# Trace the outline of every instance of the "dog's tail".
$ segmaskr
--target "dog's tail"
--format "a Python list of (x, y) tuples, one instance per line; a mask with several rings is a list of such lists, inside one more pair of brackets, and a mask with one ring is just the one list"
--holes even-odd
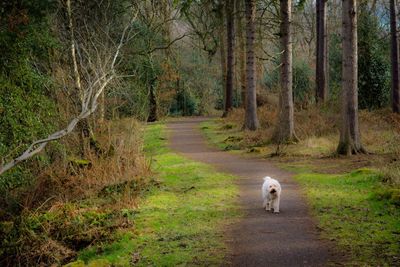
[(262, 179), (265, 181), (269, 179), (271, 179), (271, 177), (267, 176)]

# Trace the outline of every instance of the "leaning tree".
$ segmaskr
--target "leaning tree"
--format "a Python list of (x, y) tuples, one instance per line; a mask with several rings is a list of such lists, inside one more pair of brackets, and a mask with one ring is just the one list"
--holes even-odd
[(74, 100), (80, 104), (80, 109), (77, 115), (70, 119), (69, 123), (62, 129), (50, 134), (46, 137), (31, 143), (19, 156), (0, 162), (0, 175), (24, 161), (41, 152), (46, 146), (50, 142), (61, 139), (71, 133), (77, 126), (81, 122), (86, 119), (96, 111), (101, 102), (101, 96), (114, 80), (125, 76), (118, 73), (117, 69), (121, 61), (121, 55), (124, 44), (131, 38), (135, 36), (131, 26), (137, 17), (124, 18), (125, 22), (119, 34), (114, 34), (107, 30), (107, 25), (103, 25), (103, 29), (89, 34), (91, 25), (84, 18), (80, 17), (82, 28), (78, 31), (73, 23), (74, 11), (70, 0), (66, 0), (65, 5), (67, 12), (68, 21), (67, 22), (70, 33), (68, 37), (69, 41), (69, 56), (73, 64), (71, 76), (74, 80), (74, 89), (78, 91)]

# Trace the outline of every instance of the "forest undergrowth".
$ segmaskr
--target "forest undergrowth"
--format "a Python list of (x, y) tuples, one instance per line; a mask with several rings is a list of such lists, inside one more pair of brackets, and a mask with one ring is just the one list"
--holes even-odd
[(270, 141), (276, 117), (274, 107), (259, 107), (259, 116), (262, 128), (254, 132), (242, 131), (243, 110), (239, 109), (233, 110), (227, 118), (210, 120), (200, 126), (210, 142), (222, 149), (249, 157), (266, 158), (281, 167), (293, 171), (295, 180), (301, 185), (310, 205), (312, 213), (318, 220), (318, 226), (323, 237), (335, 242), (338, 246), (339, 252), (347, 256), (349, 266), (397, 266), (400, 262), (400, 161), (399, 139), (400, 129), (400, 118), (388, 110), (360, 111), (360, 124), (362, 141), (369, 154), (356, 155), (349, 157), (337, 156), (335, 152), (339, 136), (337, 125), (338, 116), (334, 109), (312, 107), (297, 112), (295, 116), (296, 133), (300, 141), (296, 143), (284, 144), (275, 144)]
[[(112, 241), (119, 238), (120, 232), (129, 231), (133, 226), (130, 212), (137, 207), (137, 198), (152, 180), (150, 166), (143, 153), (143, 135), (140, 124), (135, 119), (124, 119), (122, 120), (103, 123), (96, 135), (96, 144), (97, 150), (88, 150), (84, 157), (71, 156), (54, 162), (38, 172), (39, 176), (24, 187), (20, 187), (14, 190), (9, 190), (6, 195), (1, 197), (0, 236), (0, 266), (7, 266), (60, 265), (68, 262), (76, 257), (78, 251), (94, 245)], [(66, 142), (74, 143), (73, 136)]]

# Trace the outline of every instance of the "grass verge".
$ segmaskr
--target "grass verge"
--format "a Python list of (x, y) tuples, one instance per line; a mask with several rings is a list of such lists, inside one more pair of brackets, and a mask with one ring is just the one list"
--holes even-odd
[(236, 136), (236, 143), (241, 140), (240, 132), (236, 131), (232, 132), (233, 125), (229, 124), (221, 125), (218, 120), (211, 120), (205, 121), (200, 124), (201, 129), (207, 138), (208, 142), (222, 150), (232, 150), (233, 146), (232, 148), (227, 142), (229, 137), (233, 140)]
[[(362, 168), (345, 158), (312, 158), (303, 156), (296, 158), (292, 155), (280, 157), (276, 162), (282, 167), (296, 173), (295, 178), (300, 184), (308, 200), (314, 215), (318, 220), (318, 225), (324, 238), (334, 241), (349, 259), (346, 265), (353, 266), (400, 266), (400, 189), (395, 186), (383, 183), (381, 174), (373, 169)], [(266, 155), (265, 151), (272, 150), (272, 145), (266, 144), (259, 144), (259, 148), (256, 141), (250, 143), (254, 144), (253, 148), (245, 148), (241, 143), (245, 135), (228, 121), (218, 120), (213, 120), (202, 123), (201, 128), (211, 144), (215, 145), (224, 150), (234, 150), (239, 153), (257, 152), (250, 155), (261, 157)], [(292, 145), (291, 149), (296, 153), (295, 149), (302, 150), (303, 145)], [(321, 155), (327, 152), (316, 151), (318, 147), (313, 152)], [(369, 165), (369, 161), (365, 160), (365, 165)]]
[(345, 174), (328, 174), (300, 172), (294, 177), (302, 186), (303, 190), (307, 196), (313, 212), (319, 222), (319, 226), (324, 237), (336, 242), (341, 250), (349, 257), (351, 266), (400, 266), (400, 210), (398, 204), (400, 204), (399, 195), (400, 191), (392, 191), (381, 184), (381, 177), (375, 170), (361, 169)]
[(79, 260), (69, 266), (82, 266), (86, 264), (113, 264), (113, 266), (128, 266), (134, 264), (138, 266), (174, 266), (181, 265), (220, 266), (225, 262), (226, 248), (223, 238), (223, 230), (228, 223), (232, 223), (239, 215), (235, 201), (238, 189), (233, 184), (233, 176), (215, 172), (215, 170), (207, 165), (192, 161), (170, 151), (166, 146), (166, 131), (163, 124), (154, 124), (147, 127), (145, 135), (145, 150), (148, 156), (152, 158), (152, 170), (157, 173), (158, 181), (144, 194), (138, 208), (125, 211), (126, 215), (134, 221), (134, 231), (122, 233), (118, 241), (113, 243), (95, 247), (82, 251), (79, 256)]

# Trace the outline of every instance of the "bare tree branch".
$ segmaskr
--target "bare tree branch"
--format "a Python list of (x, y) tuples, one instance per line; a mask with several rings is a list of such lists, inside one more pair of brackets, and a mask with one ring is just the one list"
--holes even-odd
[(176, 38), (170, 42), (166, 45), (165, 46), (155, 47), (152, 49), (146, 52), (150, 54), (156, 51), (157, 50), (169, 49), (174, 43), (182, 39), (187, 36), (188, 36), (187, 34), (183, 34), (182, 36)]
[[(67, 0), (68, 23), (70, 27), (71, 49), (71, 55), (74, 67), (73, 69), (75, 85), (79, 90), (82, 103), (82, 107), (79, 115), (72, 119), (65, 128), (51, 134), (46, 138), (35, 141), (19, 156), (5, 163), (1, 163), (0, 168), (0, 175), (1, 175), (21, 162), (26, 160), (41, 152), (49, 142), (58, 140), (71, 133), (79, 122), (92, 114), (96, 111), (98, 104), (98, 99), (113, 79), (120, 77), (116, 75), (116, 70), (117, 60), (120, 56), (121, 50), (124, 44), (129, 37), (130, 29), (136, 16), (126, 25), (117, 43), (116, 41), (113, 49), (109, 49), (105, 44), (99, 43), (95, 43), (93, 39), (89, 40), (92, 47), (76, 46), (77, 42), (73, 30), (71, 5), (70, 0)], [(83, 85), (80, 78), (76, 53), (80, 58), (80, 66), (85, 71), (87, 84)], [(110, 36), (105, 32), (108, 39)]]

